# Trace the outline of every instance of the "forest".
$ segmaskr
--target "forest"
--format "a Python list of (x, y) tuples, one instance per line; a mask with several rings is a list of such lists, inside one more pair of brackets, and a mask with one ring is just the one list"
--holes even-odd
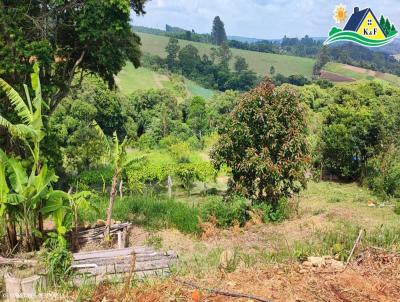
[[(46, 273), (46, 292), (56, 293), (69, 301), (199, 301), (222, 294), (227, 299), (232, 292), (253, 290), (258, 295), (274, 298), (274, 293), (260, 285), (252, 287), (251, 275), (260, 276), (270, 270), (288, 281), (304, 276), (310, 292), (299, 292), (299, 296), (316, 295), (308, 301), (321, 301), (312, 289), (316, 281), (310, 277), (328, 268), (340, 269), (331, 273), (344, 285), (342, 269), (353, 279), (363, 273), (362, 261), (385, 261), (381, 273), (387, 289), (382, 289), (379, 297), (394, 298), (399, 292), (395, 275), (400, 247), (400, 88), (380, 80), (333, 83), (319, 77), (322, 67), (332, 60), (360, 66), (369, 62), (367, 67), (397, 73), (398, 61), (361, 47), (355, 58), (354, 45), (327, 48), (307, 36), (300, 40), (285, 37), (280, 45), (270, 42), (247, 43), (228, 40), (222, 19), (214, 18), (211, 33), (204, 36), (167, 25), (166, 32), (169, 36), (165, 58), (141, 52), (141, 38), (132, 30), (131, 21), (146, 13), (145, 0), (87, 1), (30, 1), (0, 1), (0, 201), (0, 277), (23, 278)], [(154, 254), (173, 249), (180, 255), (176, 265), (167, 268), (171, 276), (152, 282), (142, 282), (134, 276), (135, 262), (121, 282), (83, 283), (76, 287), (77, 253), (93, 253), (121, 248), (114, 226), (130, 223), (129, 247), (148, 246)], [(313, 78), (302, 75), (283, 76), (272, 66), (262, 77), (251, 70), (245, 58), (232, 55), (231, 48), (316, 57)], [(120, 74), (128, 63), (149, 69), (169, 80), (162, 88), (140, 89), (125, 94), (120, 87)], [(348, 298), (338, 299), (334, 290), (323, 287), (329, 277), (322, 275), (320, 282), (328, 301), (360, 301), (366, 297), (355, 290), (341, 293)], [(210, 98), (191, 94), (184, 87), (189, 79), (212, 91)], [(181, 39), (215, 44), (210, 55), (202, 55), (194, 45), (181, 46)], [(80, 243), (76, 236), (82, 232), (89, 233), (99, 228), (98, 239), (94, 245)], [(206, 290), (177, 279), (224, 287), (226, 291)], [(0, 281), (0, 294), (9, 295), (5, 282)], [(275, 301), (283, 301), (284, 290), (279, 288)], [(367, 276), (365, 283), (372, 286), (376, 280)], [(140, 264), (144, 256), (139, 253), (134, 260)], [(237, 296), (255, 301), (254, 296)]]

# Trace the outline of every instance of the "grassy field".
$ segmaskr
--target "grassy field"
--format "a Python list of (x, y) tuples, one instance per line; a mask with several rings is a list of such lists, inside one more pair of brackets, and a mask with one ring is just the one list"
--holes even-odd
[[(236, 49), (232, 49), (233, 56), (241, 56), (246, 59), (251, 69), (261, 76), (269, 74), (270, 67), (274, 66), (276, 70), (276, 73), (280, 73), (286, 76), (297, 74), (301, 74), (311, 78), (314, 63), (313, 59), (290, 56), (256, 52)], [(142, 50), (154, 55), (158, 55), (162, 57), (166, 56), (165, 48), (168, 42), (168, 37), (151, 35), (149, 34), (139, 33), (142, 40)], [(199, 49), (201, 55), (205, 54), (210, 55), (213, 45), (180, 40), (180, 46), (183, 47), (189, 44), (192, 44)]]
[[(160, 89), (165, 88), (173, 91), (174, 89), (173, 84), (167, 75), (155, 72), (149, 69), (145, 68), (141, 68), (135, 69), (131, 63), (128, 63), (118, 75), (116, 78), (116, 82), (118, 86), (122, 93), (128, 95), (140, 89), (144, 90), (149, 89)], [(213, 91), (202, 87), (192, 81), (185, 79), (185, 85), (187, 92), (189, 96), (201, 96), (207, 99), (211, 97), (214, 93)]]

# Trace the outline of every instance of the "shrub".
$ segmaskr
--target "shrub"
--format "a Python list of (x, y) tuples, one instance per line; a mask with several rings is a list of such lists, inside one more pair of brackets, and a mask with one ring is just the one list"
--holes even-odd
[(248, 212), (249, 208), (249, 203), (246, 199), (236, 196), (231, 199), (232, 200), (227, 201), (220, 197), (212, 197), (205, 203), (201, 207), (201, 213), (203, 220), (208, 220), (212, 217), (216, 219), (218, 227), (227, 227), (232, 226), (236, 223), (239, 223), (242, 227), (249, 218)]
[(77, 180), (83, 184), (90, 186), (95, 185), (101, 185), (105, 182), (107, 185), (111, 182), (114, 172), (113, 168), (110, 166), (104, 166), (96, 168), (90, 170), (84, 171), (77, 177)]
[(307, 132), (306, 113), (295, 90), (287, 85), (277, 88), (269, 81), (264, 81), (257, 87), (244, 96), (232, 111), (230, 116), (219, 130), (220, 138), (211, 155), (214, 165), (218, 168), (225, 164), (232, 169), (232, 180), (229, 187), (231, 193), (241, 195), (257, 203), (270, 203), (275, 211), (277, 210), (279, 200), (283, 197), (289, 197), (295, 192), (299, 192), (305, 185), (305, 170), (309, 161), (309, 156), (307, 140)]
[(181, 142), (179, 138), (177, 136), (173, 135), (169, 135), (161, 139), (159, 143), (159, 147), (163, 149), (168, 149), (173, 145), (177, 144)]
[(368, 186), (376, 193), (383, 197), (389, 197), (400, 198), (400, 163), (399, 161), (400, 157), (395, 147), (391, 146), (386, 151), (372, 159), (368, 164), (368, 176), (366, 179)]
[(264, 223), (273, 222), (279, 222), (289, 217), (289, 207), (287, 199), (283, 198), (278, 202), (278, 207), (274, 210), (270, 203), (255, 204), (257, 205), (252, 206), (252, 210), (262, 214), (262, 219)]

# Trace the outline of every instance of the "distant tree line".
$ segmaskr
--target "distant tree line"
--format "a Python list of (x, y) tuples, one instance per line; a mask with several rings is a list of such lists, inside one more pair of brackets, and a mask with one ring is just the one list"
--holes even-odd
[(175, 73), (179, 73), (190, 79), (195, 81), (207, 88), (223, 91), (228, 90), (234, 90), (245, 91), (250, 89), (257, 83), (258, 79), (257, 75), (249, 69), (247, 62), (243, 57), (235, 57), (233, 64), (233, 72), (230, 67), (233, 56), (228, 43), (224, 43), (219, 47), (213, 48), (209, 56), (205, 54), (201, 56), (199, 50), (191, 44), (181, 48), (178, 39), (171, 37), (166, 47), (167, 57), (164, 59), (158, 56), (145, 56), (144, 65), (155, 69), (166, 69), (171, 72)]
[[(339, 44), (323, 48), (323, 42), (310, 37), (306, 35), (302, 38), (292, 38), (285, 36), (279, 41), (275, 41), (263, 40), (252, 43), (233, 40), (228, 40), (224, 24), (219, 16), (214, 18), (211, 34), (198, 34), (193, 30), (189, 31), (178, 27), (174, 27), (167, 25), (163, 35), (180, 39), (197, 42), (210, 43), (219, 46), (227, 42), (230, 48), (240, 49), (268, 53), (284, 54), (305, 57), (316, 58), (317, 61), (314, 67), (314, 75), (318, 75), (320, 71), (327, 62), (332, 61), (378, 71), (400, 75), (400, 66), (394, 57), (389, 54), (372, 50), (368, 48), (349, 43)], [(380, 23), (386, 34), (397, 32), (396, 28), (387, 20), (381, 18)], [(134, 28), (139, 31), (161, 35), (160, 30), (156, 29), (148, 29), (138, 27)]]

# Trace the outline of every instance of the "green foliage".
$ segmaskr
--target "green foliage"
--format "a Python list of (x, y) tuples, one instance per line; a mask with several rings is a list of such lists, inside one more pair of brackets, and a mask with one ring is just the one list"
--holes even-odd
[[(321, 136), (322, 145), (321, 143), (324, 168), (329, 172), (347, 180), (364, 179), (367, 175), (367, 165), (370, 159), (377, 155), (391, 144), (396, 144), (397, 129), (397, 125), (399, 118), (399, 112), (394, 104), (398, 98), (398, 91), (394, 91), (386, 88), (380, 84), (372, 82), (373, 83), (361, 84), (337, 88), (333, 88), (329, 93), (333, 96), (334, 103), (329, 105), (326, 111), (325, 120)], [(387, 97), (390, 93), (391, 97)]]
[(56, 238), (51, 237), (44, 243), (45, 249), (41, 256), (45, 265), (48, 279), (48, 281), (52, 287), (55, 287), (66, 283), (72, 275), (72, 271), (71, 267), (73, 258), (71, 252), (67, 249), (66, 242), (61, 242)]
[(176, 163), (180, 164), (185, 163), (190, 163), (190, 148), (188, 143), (184, 142), (180, 142), (170, 146), (169, 150), (171, 155), (176, 162)]
[(137, 136), (135, 123), (129, 119), (125, 111), (126, 105), (124, 100), (114, 92), (110, 91), (107, 87), (96, 78), (91, 78), (84, 81), (81, 88), (73, 89), (70, 96), (62, 101), (49, 120), (48, 126), (49, 134), (45, 141), (44, 150), (52, 165), (57, 167), (59, 174), (66, 174), (71, 178), (75, 177), (85, 170), (93, 169), (105, 163), (107, 151), (102, 138), (98, 133), (91, 125), (93, 120), (100, 125), (108, 136), (112, 136), (113, 132), (118, 130), (121, 137), (128, 134), (133, 139)]
[(211, 36), (211, 40), (213, 44), (215, 44), (219, 46), (223, 44), (223, 43), (227, 41), (227, 36), (225, 31), (224, 24), (221, 20), (219, 16), (217, 16), (214, 18)]
[(316, 59), (316, 62), (313, 68), (313, 75), (319, 76), (322, 69), (329, 61), (330, 60), (327, 46), (323, 46), (319, 52)]
[[(111, 85), (114, 84), (114, 75), (118, 73), (129, 59), (135, 66), (139, 66), (140, 50), (140, 38), (134, 34), (131, 28), (131, 8), (138, 14), (143, 13), (144, 0), (124, 0), (102, 1), (91, 0), (72, 4), (60, 1), (51, 1), (43, 5), (42, 1), (33, 2), (24, 0), (1, 4), (0, 15), (1, 22), (4, 26), (4, 35), (0, 43), (1, 54), (2, 59), (0, 63), (1, 76), (6, 76), (8, 81), (14, 85), (21, 83), (30, 76), (31, 70), (30, 62), (38, 59), (41, 63), (45, 99), (52, 99), (49, 108), (51, 112), (56, 108), (60, 100), (67, 95), (75, 76), (83, 72), (97, 74)], [(6, 43), (8, 37), (12, 37), (13, 43)], [(19, 54), (17, 62), (15, 54)]]
[(369, 187), (379, 195), (385, 197), (400, 198), (400, 171), (399, 150), (395, 146), (391, 145), (391, 146), (381, 153), (373, 158), (368, 162), (368, 173), (366, 181)]
[(218, 227), (229, 227), (234, 225), (235, 223), (243, 226), (249, 218), (248, 211), (250, 207), (249, 202), (245, 199), (237, 196), (233, 196), (229, 201), (225, 200), (221, 197), (210, 197), (208, 201), (201, 205), (201, 214), (204, 221), (212, 220), (216, 220)]
[(111, 166), (100, 166), (95, 168), (81, 172), (76, 178), (76, 182), (89, 186), (98, 185), (103, 185), (104, 182), (109, 183), (110, 183), (114, 172)]
[[(186, 203), (179, 202), (172, 199), (166, 198), (135, 195), (136, 196), (126, 197), (122, 199), (118, 198), (113, 211), (113, 215), (114, 219), (122, 221), (130, 221), (133, 223), (152, 229), (175, 228), (184, 233), (193, 233), (195, 234), (199, 232), (198, 221), (199, 212), (197, 208), (192, 208)], [(100, 210), (100, 214), (104, 216), (106, 212), (108, 201), (106, 198), (99, 198), (95, 203)], [(92, 222), (96, 222), (98, 215), (95, 211), (88, 211), (86, 214), (87, 219)]]
[(204, 99), (200, 97), (194, 97), (190, 102), (188, 108), (187, 119), (187, 123), (190, 128), (200, 140), (205, 133), (206, 135), (208, 123), (207, 118), (206, 103)]
[(166, 61), (168, 68), (168, 69), (172, 70), (176, 69), (177, 61), (176, 63), (177, 56), (179, 52), (180, 48), (178, 39), (171, 37), (166, 48), (167, 56)]
[(252, 206), (251, 210), (257, 212), (255, 213), (261, 214), (262, 219), (264, 223), (273, 222), (280, 222), (289, 217), (289, 212), (288, 203), (287, 199), (281, 199), (278, 203), (278, 208), (274, 209), (271, 204), (267, 203), (263, 203), (254, 205)]
[(225, 164), (232, 169), (232, 180), (229, 188), (231, 193), (238, 193), (250, 199), (256, 203), (271, 203), (276, 211), (280, 199), (299, 191), (305, 184), (304, 172), (308, 161), (308, 148), (306, 140), (307, 128), (304, 109), (301, 105), (298, 95), (292, 88), (285, 86), (275, 89), (271, 82), (265, 81), (242, 98), (231, 114), (229, 118), (219, 131), (221, 136), (211, 155), (214, 165), (218, 168)]

